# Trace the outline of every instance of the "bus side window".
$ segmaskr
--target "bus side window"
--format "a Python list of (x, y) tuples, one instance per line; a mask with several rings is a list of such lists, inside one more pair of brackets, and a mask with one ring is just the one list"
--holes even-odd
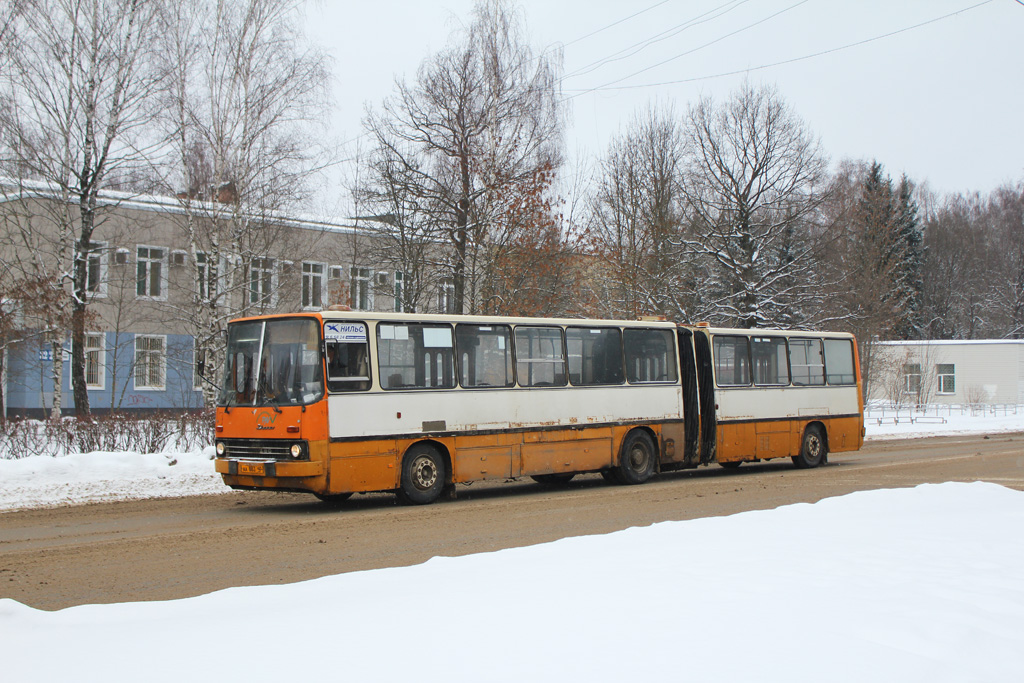
[(451, 325), (414, 323), (404, 324), (393, 324), (379, 323), (377, 329), (377, 351), (380, 382), (382, 389), (426, 389), (433, 388), (446, 389), (455, 387), (455, 363), (452, 330)]
[(456, 342), (460, 360), (461, 385), (468, 388), (483, 387), (511, 387), (514, 383), (512, 356), (511, 329), (506, 325), (480, 325), (458, 324), (456, 328)]
[(561, 327), (536, 327), (516, 326), (515, 331), (515, 352), (517, 376), (520, 386), (528, 387), (545, 386), (564, 386), (566, 382), (565, 359), (563, 348)]
[(363, 391), (370, 388), (370, 382), (368, 362), (368, 350), (366, 342), (351, 342), (328, 339), (326, 345), (328, 386), (331, 391)]
[(623, 383), (623, 363), (621, 331), (617, 328), (593, 328), (571, 327), (566, 329), (566, 334), (570, 383), (576, 386), (615, 385)]
[(786, 340), (784, 337), (753, 337), (752, 342), (752, 349), (754, 384), (758, 386), (769, 386), (788, 385), (790, 381)]
[(824, 358), (822, 350), (822, 343), (820, 339), (810, 339), (790, 338), (789, 342), (790, 354), (790, 364), (794, 386), (821, 386), (825, 385), (824, 366)]
[(664, 330), (626, 329), (624, 333), (624, 345), (626, 362), (627, 382), (632, 383), (661, 382), (675, 382), (677, 378), (676, 356), (672, 331)]
[(827, 380), (829, 385), (851, 385), (856, 384), (856, 379), (854, 367), (852, 342), (847, 339), (825, 339), (824, 344), (825, 363), (827, 374)]
[(748, 337), (744, 336), (725, 336), (715, 335), (713, 339), (713, 347), (716, 383), (720, 386), (749, 386), (751, 382)]

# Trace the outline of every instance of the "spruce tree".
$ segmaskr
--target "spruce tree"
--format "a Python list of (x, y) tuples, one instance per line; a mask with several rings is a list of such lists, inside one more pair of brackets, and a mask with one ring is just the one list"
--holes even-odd
[(897, 190), (897, 204), (895, 208), (895, 227), (898, 237), (898, 245), (902, 251), (900, 263), (896, 270), (897, 285), (903, 306), (894, 335), (899, 339), (919, 339), (922, 333), (924, 248), (922, 227), (918, 212), (918, 206), (913, 197), (914, 184), (903, 174)]

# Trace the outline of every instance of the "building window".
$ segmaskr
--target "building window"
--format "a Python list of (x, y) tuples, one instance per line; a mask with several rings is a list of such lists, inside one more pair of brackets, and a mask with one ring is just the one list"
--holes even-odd
[(165, 336), (146, 336), (138, 335), (135, 339), (135, 354), (134, 373), (136, 389), (165, 389), (166, 341)]
[(455, 287), (454, 282), (450, 279), (446, 279), (440, 284), (439, 288), (438, 307), (439, 313), (446, 314), (455, 314)]
[(196, 252), (197, 280), (197, 291), (200, 301), (208, 302), (214, 300), (218, 294), (218, 283), (219, 269), (215, 259), (210, 255), (203, 252)]
[(273, 290), (273, 282), (274, 260), (269, 258), (257, 258), (250, 261), (250, 277), (249, 304), (270, 304)]
[(165, 296), (163, 279), (164, 263), (166, 252), (163, 248), (140, 246), (137, 249), (137, 295), (141, 297), (161, 298)]
[(104, 361), (104, 334), (84, 334), (85, 376), (87, 388), (100, 390), (104, 389), (105, 384)]
[(373, 271), (368, 268), (353, 267), (350, 269), (351, 283), (350, 287), (352, 307), (358, 310), (371, 310), (373, 306), (372, 279)]
[(921, 388), (921, 368), (920, 364), (903, 364), (903, 392), (906, 394), (916, 395), (920, 394)]
[(406, 299), (408, 291), (409, 280), (404, 272), (400, 271), (396, 271), (394, 275), (394, 312), (414, 312), (414, 307)]
[(304, 262), (302, 265), (302, 308), (323, 308), (324, 277), (325, 264)]
[(85, 289), (91, 296), (106, 296), (106, 267), (107, 263), (106, 248), (106, 242), (90, 242), (86, 254), (87, 264)]
[(938, 384), (937, 394), (943, 394), (950, 395), (955, 393), (955, 364), (936, 364), (936, 372)]

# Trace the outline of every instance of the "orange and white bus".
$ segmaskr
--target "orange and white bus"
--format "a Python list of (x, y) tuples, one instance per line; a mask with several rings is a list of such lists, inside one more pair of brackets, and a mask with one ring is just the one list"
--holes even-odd
[(864, 439), (859, 361), (851, 334), (724, 329), (659, 322), (454, 316), (338, 311), (242, 318), (229, 324), (226, 369), (216, 415), (216, 468), (230, 487), (310, 492), (323, 500), (342, 500), (357, 492), (392, 491), (408, 503), (431, 503), (459, 483), (531, 477), (541, 483), (563, 484), (579, 473), (600, 472), (609, 481), (638, 485), (659, 472), (719, 462), (723, 466), (789, 456), (799, 468), (823, 464), (829, 451), (857, 450)]

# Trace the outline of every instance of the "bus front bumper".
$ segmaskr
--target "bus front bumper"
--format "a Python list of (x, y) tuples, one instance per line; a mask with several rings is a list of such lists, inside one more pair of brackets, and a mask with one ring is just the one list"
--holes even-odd
[(223, 475), (249, 477), (284, 478), (302, 478), (317, 477), (324, 474), (324, 463), (320, 461), (301, 461), (297, 462), (262, 459), (216, 458), (215, 463), (215, 471)]

